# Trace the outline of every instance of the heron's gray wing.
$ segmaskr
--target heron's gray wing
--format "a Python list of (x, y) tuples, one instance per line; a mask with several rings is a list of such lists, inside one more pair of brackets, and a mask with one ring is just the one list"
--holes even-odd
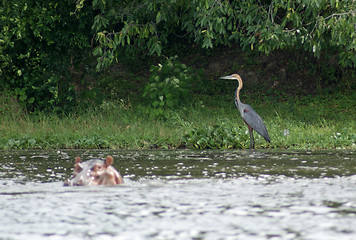
[(246, 104), (245, 103), (245, 108), (243, 109), (244, 113), (244, 115), (243, 117), (245, 122), (251, 127), (258, 133), (262, 136), (263, 136), (266, 141), (270, 142), (270, 138), (268, 132), (264, 123), (260, 116), (254, 110), (252, 107)]

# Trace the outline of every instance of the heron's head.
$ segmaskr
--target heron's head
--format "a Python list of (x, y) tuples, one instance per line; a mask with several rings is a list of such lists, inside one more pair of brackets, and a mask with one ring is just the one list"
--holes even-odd
[(242, 78), (237, 74), (231, 74), (233, 75), (223, 76), (225, 77), (220, 77), (220, 79), (236, 80), (238, 80), (240, 78)]

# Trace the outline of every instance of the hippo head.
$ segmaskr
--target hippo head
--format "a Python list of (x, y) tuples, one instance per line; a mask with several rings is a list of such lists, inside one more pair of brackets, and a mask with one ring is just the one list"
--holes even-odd
[(105, 161), (95, 159), (84, 162), (81, 161), (80, 157), (76, 157), (75, 162), (73, 176), (72, 180), (68, 180), (63, 184), (66, 186), (81, 186), (104, 185), (114, 185), (123, 183), (123, 180), (119, 172), (112, 166), (113, 160), (112, 156), (107, 156)]

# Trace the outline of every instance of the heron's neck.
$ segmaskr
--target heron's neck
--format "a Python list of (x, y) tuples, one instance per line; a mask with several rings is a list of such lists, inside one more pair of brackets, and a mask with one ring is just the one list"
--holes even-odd
[(240, 90), (241, 90), (243, 85), (242, 80), (238, 75), (237, 79), (239, 84), (237, 90), (236, 88), (235, 96), (235, 100), (236, 104), (239, 103), (241, 103), (239, 96)]

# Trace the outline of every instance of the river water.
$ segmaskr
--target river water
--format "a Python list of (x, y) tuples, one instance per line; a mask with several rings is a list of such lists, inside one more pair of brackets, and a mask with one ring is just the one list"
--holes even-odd
[[(10, 151), (0, 152), (0, 212), (0, 239), (125, 239), (129, 240), (154, 239), (287, 239), (356, 240), (356, 156), (354, 151), (315, 151), (309, 152), (262, 150), (250, 151), (235, 150), (221, 151), (194, 151), (188, 150), (168, 151)], [(63, 187), (63, 181), (71, 175), (75, 156), (79, 155), (84, 160), (95, 158), (103, 158), (109, 154), (114, 157), (114, 165), (124, 176), (125, 184), (112, 187), (99, 186), (93, 187)]]

